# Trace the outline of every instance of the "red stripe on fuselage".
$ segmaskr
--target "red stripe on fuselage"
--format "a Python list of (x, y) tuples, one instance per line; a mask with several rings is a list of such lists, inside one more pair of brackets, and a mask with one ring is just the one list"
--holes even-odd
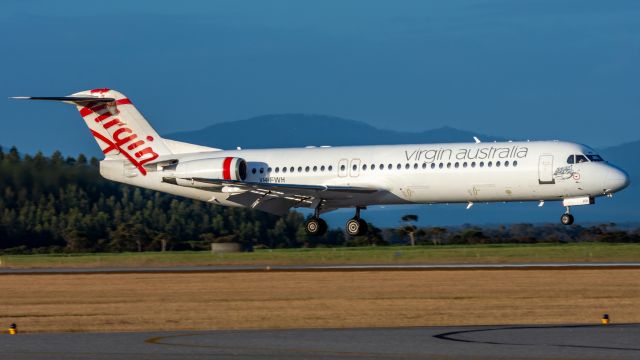
[(223, 179), (226, 180), (231, 180), (231, 165), (233, 158), (231, 157), (226, 157), (223, 163)]

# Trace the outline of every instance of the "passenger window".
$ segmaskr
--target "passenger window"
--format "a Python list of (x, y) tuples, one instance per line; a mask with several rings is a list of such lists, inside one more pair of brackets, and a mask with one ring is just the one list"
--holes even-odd
[(285, 167), (283, 167), (282, 170), (283, 173), (286, 173), (287, 172), (287, 168)]
[(305, 172), (309, 172), (310, 171), (310, 167), (308, 166), (305, 167)]
[(459, 168), (459, 164), (460, 166), (459, 162), (456, 162), (454, 166), (456, 167), (454, 168)]
[(364, 169), (362, 170), (367, 170), (367, 166), (365, 163), (362, 168)]
[(575, 155), (575, 163), (581, 163), (588, 162), (587, 158), (583, 155), (579, 154), (577, 155)]
[(380, 164), (379, 167), (380, 170), (383, 170), (384, 169), (384, 165), (382, 164)]
[(323, 166), (325, 165), (321, 166), (321, 168), (320, 168), (323, 173), (325, 170), (325, 166)]
[(516, 160), (513, 161), (513, 166), (516, 167), (517, 167), (518, 163), (518, 161)]
[(451, 163), (447, 163), (447, 168), (450, 169), (451, 167)]
[(425, 163), (422, 164), (422, 169), (426, 169), (427, 168), (427, 164)]
[(505, 161), (504, 166), (507, 167), (509, 166), (509, 161)]
[(388, 169), (391, 170), (392, 168), (392, 164), (388, 164)]
[(465, 162), (463, 164), (463, 168), (467, 168), (468, 164), (469, 163)]
[(332, 165), (329, 165), (328, 167), (328, 171), (332, 171), (333, 168)]
[(431, 169), (435, 169), (436, 165), (435, 163), (431, 163)]
[(354, 164), (352, 167), (352, 170), (355, 171), (357, 170), (357, 165)]
[(476, 167), (476, 162), (475, 161), (471, 163), (471, 167), (474, 168)]
[(272, 172), (272, 168), (270, 167), (268, 167), (267, 170), (268, 173), (271, 173)]
[(484, 162), (481, 161), (479, 164), (480, 167), (484, 167)]
[(252, 168), (251, 172), (253, 173), (251, 174), (256, 174), (257, 171), (256, 168)]
[(341, 165), (340, 170), (343, 171), (346, 169), (345, 165)]
[(567, 163), (570, 164), (574, 164), (575, 162), (575, 157), (574, 155), (570, 155), (567, 159)]
[(262, 175), (264, 172), (264, 168), (261, 167), (259, 171)]
[(317, 166), (313, 166), (313, 172), (316, 172), (318, 170)]
[(401, 169), (401, 164), (399, 163), (398, 162), (397, 167), (398, 170)]
[(418, 168), (418, 164), (416, 163), (414, 163), (414, 169), (417, 169)]
[(439, 163), (439, 167), (441, 170), (444, 166), (444, 164), (443, 163)]
[(298, 167), (298, 172), (302, 172), (302, 167)]
[(496, 167), (500, 167), (501, 163), (502, 162), (498, 161), (496, 163)]
[(488, 167), (492, 167), (492, 161), (489, 161), (487, 164)]

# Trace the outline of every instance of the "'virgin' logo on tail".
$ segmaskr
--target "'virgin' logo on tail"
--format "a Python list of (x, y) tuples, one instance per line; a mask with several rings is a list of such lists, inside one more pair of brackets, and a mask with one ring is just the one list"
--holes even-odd
[[(140, 171), (142, 175), (146, 175), (147, 171), (144, 167), (145, 164), (159, 157), (150, 144), (154, 139), (151, 135), (143, 139), (130, 128), (113, 115), (112, 110), (117, 113), (117, 109), (111, 105), (99, 104), (91, 107), (87, 106), (80, 109), (80, 113), (83, 118), (93, 113), (99, 115), (93, 120), (97, 123), (100, 123), (105, 130), (111, 135), (112, 139), (106, 137), (93, 129), (91, 131), (93, 136), (106, 144), (108, 146), (102, 150), (105, 155), (113, 151), (118, 151), (127, 158), (129, 162), (135, 166)], [(132, 105), (131, 100), (124, 98), (115, 101), (115, 105)]]

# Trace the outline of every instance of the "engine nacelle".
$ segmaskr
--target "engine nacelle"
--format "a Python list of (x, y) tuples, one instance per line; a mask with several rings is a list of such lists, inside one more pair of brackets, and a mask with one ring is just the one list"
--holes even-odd
[(247, 171), (246, 161), (242, 158), (230, 157), (224, 158), (212, 158), (178, 162), (174, 168), (165, 168), (164, 171), (167, 172), (167, 176), (179, 179), (194, 179), (198, 178), (216, 180), (235, 180), (242, 181), (246, 179)]

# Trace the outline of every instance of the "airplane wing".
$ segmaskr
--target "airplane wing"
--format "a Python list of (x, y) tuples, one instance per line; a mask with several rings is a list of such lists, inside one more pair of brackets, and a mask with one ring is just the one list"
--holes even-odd
[(220, 186), (222, 190), (232, 193), (227, 199), (254, 209), (283, 216), (291, 207), (314, 207), (321, 201), (321, 212), (326, 212), (337, 208), (330, 205), (334, 200), (343, 200), (377, 192), (382, 190), (380, 189), (363, 187), (343, 186), (263, 183), (247, 182), (232, 180), (217, 180), (198, 178), (193, 178), (194, 181)]

